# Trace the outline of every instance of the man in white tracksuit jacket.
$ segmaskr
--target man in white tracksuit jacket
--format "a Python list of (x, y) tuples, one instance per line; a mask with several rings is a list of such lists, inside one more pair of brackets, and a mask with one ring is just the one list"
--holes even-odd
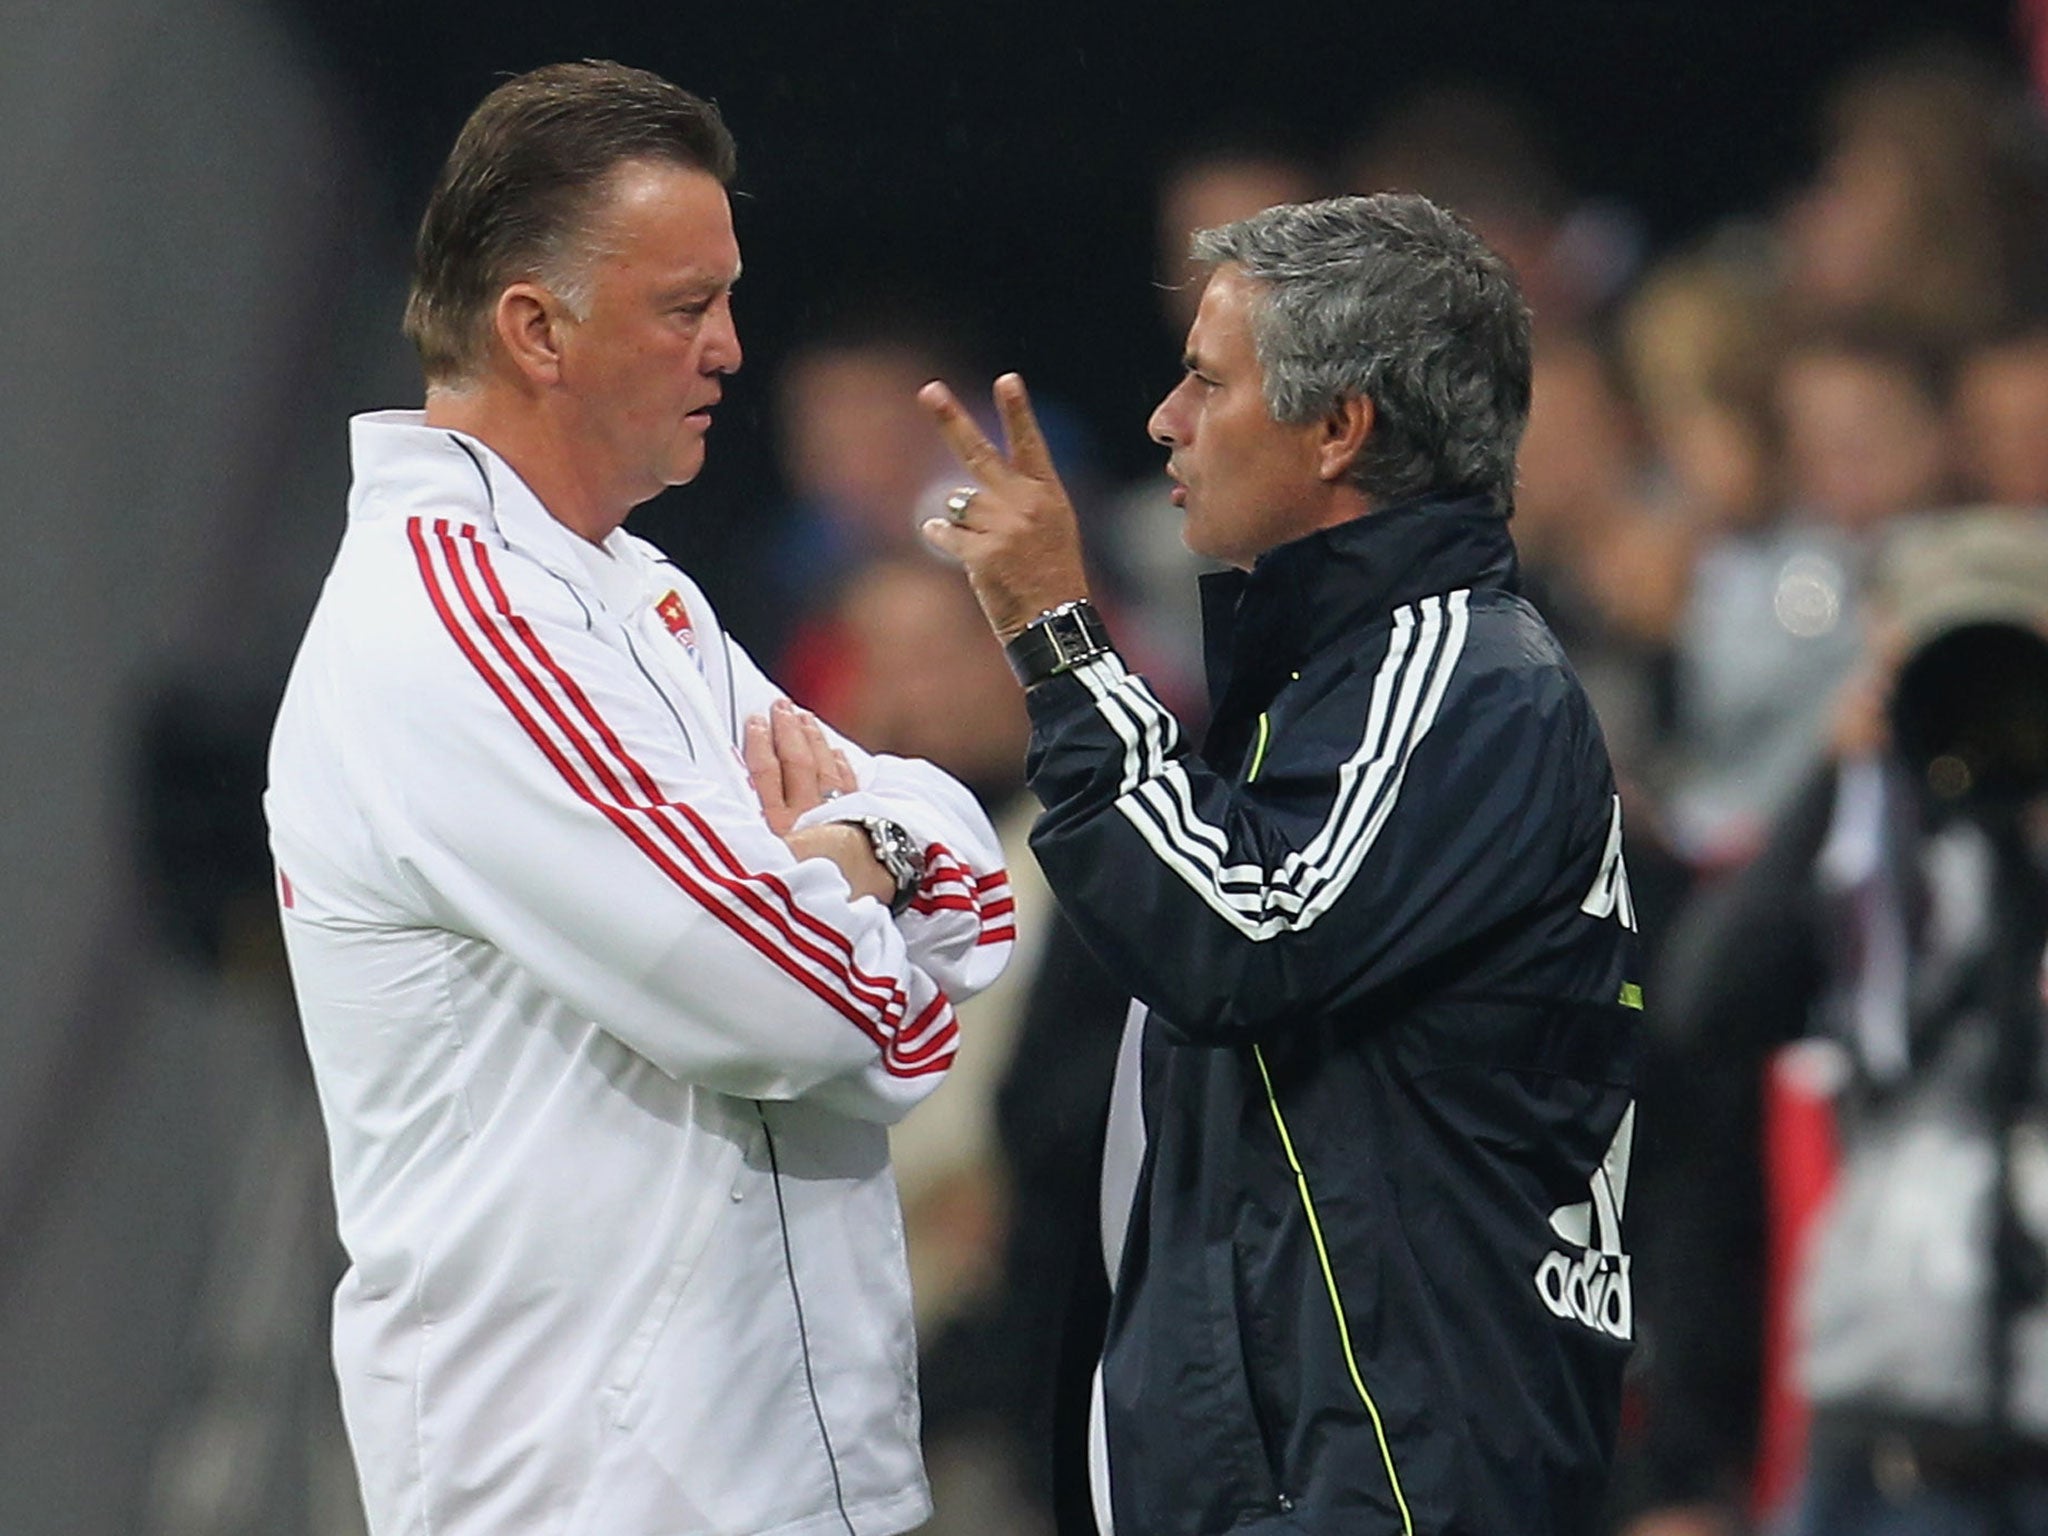
[[(334, 1347), (343, 1405), (373, 1536), (901, 1532), (927, 1517), (908, 1287), (885, 1129), (939, 1082), (956, 1048), (952, 1002), (993, 980), (1011, 948), (1010, 907), (995, 834), (967, 791), (927, 764), (866, 755), (796, 713), (720, 626), (698, 587), (618, 524), (636, 501), (694, 475), (722, 378), (739, 365), (728, 294), (739, 264), (724, 198), (731, 148), (712, 108), (656, 78), (608, 64), (538, 70), (495, 91), (465, 130), (428, 214), (408, 326), (428, 367), (428, 409), (357, 418), (348, 528), (295, 665), (275, 730), (267, 804), (288, 950), (331, 1146), (340, 1231), (351, 1262), (335, 1298)], [(518, 199), (536, 138), (570, 134), (536, 184), (571, 187), (506, 246), (450, 238), (489, 225), (479, 201)], [(466, 309), (447, 272), (467, 265), (484, 276)]]

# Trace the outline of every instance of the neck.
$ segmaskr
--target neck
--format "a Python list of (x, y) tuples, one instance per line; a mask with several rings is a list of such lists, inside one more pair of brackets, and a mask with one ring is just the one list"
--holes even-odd
[(425, 424), (463, 432), (486, 445), (515, 471), (548, 513), (579, 536), (597, 545), (624, 522), (631, 507), (580, 473), (570, 433), (535, 397), (487, 380), (460, 390), (430, 388), (425, 402)]

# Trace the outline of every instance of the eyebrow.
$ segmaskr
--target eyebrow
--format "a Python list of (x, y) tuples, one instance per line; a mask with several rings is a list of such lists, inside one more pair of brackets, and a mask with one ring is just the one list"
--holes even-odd
[(741, 268), (736, 265), (729, 277), (720, 277), (702, 272), (695, 272), (659, 291), (659, 296), (662, 302), (700, 297), (713, 298), (737, 285), (741, 275)]

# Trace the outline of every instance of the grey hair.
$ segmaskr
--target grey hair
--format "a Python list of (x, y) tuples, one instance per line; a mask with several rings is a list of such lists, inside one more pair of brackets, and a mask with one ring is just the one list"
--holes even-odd
[(554, 294), (576, 321), (587, 321), (594, 296), (598, 267), (616, 252), (611, 230), (599, 216), (604, 209), (586, 209), (552, 234), (535, 255), (534, 277)]
[[(597, 270), (604, 260), (617, 253), (595, 210), (586, 208), (568, 215), (568, 222), (547, 233), (530, 261), (534, 280), (550, 291), (577, 323), (588, 321), (596, 288)], [(429, 394), (465, 395), (472, 393), (484, 382), (479, 366), (473, 364), (464, 371), (442, 374), (428, 381)]]
[(1260, 286), (1251, 322), (1267, 407), (1277, 421), (1298, 425), (1314, 420), (1348, 397), (1364, 397), (1374, 406), (1374, 422), (1350, 478), (1381, 506), (1427, 494), (1487, 496), (1503, 513), (1512, 509), (1516, 451), (1530, 410), (1530, 318), (1509, 267), (1463, 220), (1418, 195), (1383, 193), (1277, 206), (1240, 221), (1194, 233), (1190, 248), (1197, 262), (1235, 265)]

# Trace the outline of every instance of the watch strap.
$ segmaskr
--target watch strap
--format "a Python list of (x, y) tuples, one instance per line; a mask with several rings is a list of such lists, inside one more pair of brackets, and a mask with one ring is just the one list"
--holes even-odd
[(1083, 597), (1046, 610), (1004, 645), (1006, 658), (1019, 683), (1027, 689), (1071, 670), (1113, 649), (1102, 618), (1091, 601)]

